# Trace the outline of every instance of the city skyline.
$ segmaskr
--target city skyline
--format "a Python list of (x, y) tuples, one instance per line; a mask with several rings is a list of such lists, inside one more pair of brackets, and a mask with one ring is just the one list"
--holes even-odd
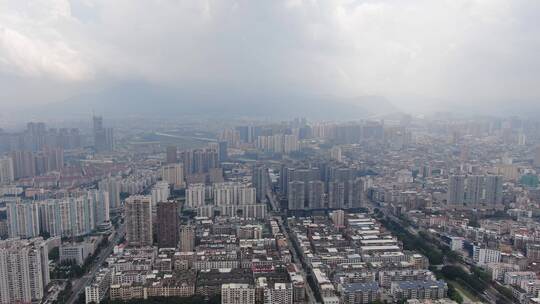
[(0, 0), (0, 304), (390, 304), (540, 304), (540, 109), (540, 25), (540, 1), (512, 0), (278, 0), (274, 1), (166, 0)]

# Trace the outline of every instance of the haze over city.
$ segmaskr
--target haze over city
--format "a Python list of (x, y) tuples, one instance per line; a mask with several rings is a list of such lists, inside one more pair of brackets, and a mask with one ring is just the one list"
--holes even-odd
[[(431, 113), (435, 111), (454, 111), (465, 113), (499, 114), (503, 113), (530, 114), (530, 109), (538, 111), (540, 69), (537, 54), (540, 50), (540, 4), (535, 1), (375, 1), (88, 1), (4, 1), (0, 13), (0, 102), (3, 108), (12, 110), (56, 103), (81, 104), (78, 109), (91, 113), (92, 104), (104, 99), (129, 104), (130, 90), (139, 90), (154, 98), (153, 102), (159, 105), (161, 100), (177, 103), (196, 101), (218, 104), (237, 103), (241, 106), (296, 103), (308, 108), (311, 102), (362, 104), (358, 97), (375, 96), (386, 99), (397, 110), (409, 113)], [(152, 94), (162, 89), (171, 93), (165, 97)], [(133, 102), (136, 107), (145, 100)]]
[(0, 304), (540, 304), (540, 2), (519, 0), (287, 0), (283, 1), (63, 0), (0, 0)]

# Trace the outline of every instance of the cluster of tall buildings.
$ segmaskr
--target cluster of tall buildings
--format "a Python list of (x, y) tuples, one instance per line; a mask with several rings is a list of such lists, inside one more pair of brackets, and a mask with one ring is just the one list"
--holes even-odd
[(368, 122), (356, 123), (347, 123), (343, 124), (331, 123), (317, 123), (310, 126), (311, 136), (318, 138), (323, 138), (331, 140), (336, 143), (341, 144), (349, 144), (358, 143), (364, 140), (383, 140), (385, 135), (383, 123), (375, 122), (366, 121)]
[(40, 151), (46, 147), (50, 148), (73, 149), (81, 147), (82, 145), (81, 135), (79, 129), (73, 128), (70, 129), (66, 128), (55, 129), (57, 128), (47, 128), (45, 123), (39, 122), (29, 122), (25, 130), (19, 133), (9, 133), (0, 131), (0, 152), (6, 152), (18, 150), (27, 151)]
[(111, 211), (117, 211), (121, 206), (120, 194), (122, 191), (122, 177), (109, 177), (104, 179), (103, 179), (98, 182), (98, 189), (107, 193), (109, 197), (109, 207)]
[(495, 207), (502, 204), (503, 196), (503, 177), (499, 175), (451, 175), (448, 180), (447, 203), (450, 206), (465, 206), (469, 208), (479, 207), (481, 206), (494, 208)]
[(6, 208), (8, 232), (10, 238), (32, 238), (44, 233), (54, 236), (69, 237), (86, 235), (100, 228), (105, 229), (109, 228), (109, 197), (107, 192), (92, 190), (87, 192), (77, 194), (72, 197), (68, 197), (63, 199), (51, 199), (39, 201), (26, 201), (17, 199), (6, 203)]
[(203, 184), (191, 184), (186, 190), (186, 207), (196, 210), (199, 216), (213, 217), (215, 215), (234, 216), (238, 216), (246, 218), (264, 218), (266, 214), (266, 204), (257, 203), (255, 188), (247, 184), (236, 182), (226, 182), (222, 183), (216, 183), (211, 186), (207, 186)]
[(180, 154), (180, 159), (184, 166), (184, 170), (186, 175), (200, 174), (209, 173), (211, 169), (220, 168), (220, 164), (219, 151), (213, 148), (205, 148), (203, 149), (196, 149), (181, 151)]
[(169, 163), (164, 165), (161, 169), (161, 176), (162, 180), (173, 186), (175, 188), (182, 188), (185, 186), (184, 171), (184, 167), (183, 163)]
[(93, 116), (93, 129), (94, 147), (97, 152), (110, 152), (114, 150), (115, 144), (114, 137), (114, 133), (112, 128), (105, 128), (103, 125), (103, 118), (100, 116)]
[(60, 170), (64, 168), (64, 153), (63, 149), (57, 149), (45, 148), (42, 150), (37, 152), (27, 151), (13, 151), (9, 154), (12, 160), (14, 176), (16, 179), (26, 177), (32, 177), (44, 174), (48, 172)]
[[(162, 169), (162, 178), (175, 185), (176, 188), (184, 187), (184, 179), (190, 182), (223, 181), (223, 175), (220, 163), (228, 158), (227, 151), (227, 142), (211, 142), (207, 148), (178, 151), (177, 146), (169, 146), (166, 150), (166, 163)], [(182, 170), (181, 174), (178, 170)]]
[(26, 240), (12, 239), (0, 241), (0, 303), (4, 304), (19, 303), (33, 303), (41, 301), (44, 295), (45, 288), (50, 281), (49, 269), (48, 248), (47, 243), (41, 238)]
[(179, 248), (183, 251), (192, 251), (194, 247), (195, 232), (194, 227), (187, 225), (180, 225), (178, 209), (178, 204), (173, 201), (161, 201), (157, 202), (155, 211), (153, 211), (151, 196), (136, 195), (128, 197), (125, 202), (125, 211), (126, 233), (127, 245), (134, 247), (145, 247), (154, 245), (154, 228), (156, 228), (156, 241), (159, 248)]
[(12, 158), (8, 157), (0, 157), (0, 184), (8, 184), (14, 181), (15, 177), (15, 175)]
[(274, 134), (276, 135), (264, 136), (257, 136), (256, 147), (260, 150), (270, 153), (279, 153), (286, 154), (300, 150), (299, 138), (295, 135), (289, 134)]
[(285, 125), (258, 126), (252, 125), (246, 125), (224, 130), (218, 136), (219, 140), (227, 143), (231, 147), (237, 148), (244, 145), (257, 147), (257, 148), (266, 152), (279, 153), (287, 153), (298, 150), (299, 146), (298, 141), (300, 139), (306, 138), (310, 136), (310, 130), (304, 119), (303, 121)]
[(61, 171), (64, 167), (64, 153), (63, 149), (55, 148), (45, 148), (42, 150), (37, 152), (16, 150), (18, 151), (13, 151), (6, 156), (0, 158), (0, 184), (7, 184), (12, 182), (16, 179), (27, 177), (33, 177), (54, 171)]
[(337, 166), (305, 167), (296, 167), (283, 165), (281, 168), (279, 185), (281, 194), (288, 199), (288, 210), (294, 210), (317, 209), (348, 209), (361, 207), (364, 190), (364, 180), (357, 176), (357, 172), (354, 168), (350, 168)]

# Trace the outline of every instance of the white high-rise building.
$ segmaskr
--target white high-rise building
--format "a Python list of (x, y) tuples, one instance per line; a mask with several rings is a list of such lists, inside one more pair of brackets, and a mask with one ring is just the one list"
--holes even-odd
[(120, 195), (122, 183), (121, 182), (121, 178), (117, 177), (111, 177), (101, 180), (98, 184), (99, 190), (106, 191), (109, 196), (109, 207), (111, 211), (115, 211), (119, 209), (121, 205)]
[(283, 148), (283, 152), (286, 154), (297, 151), (300, 149), (299, 145), (299, 141), (297, 136), (295, 135), (284, 135), (284, 137), (283, 142), (284, 140)]
[(70, 218), (69, 213), (69, 207), (66, 201), (65, 206), (61, 206), (61, 202), (57, 200), (48, 200), (36, 203), (39, 209), (40, 225), (40, 229), (42, 232), (46, 232), (50, 234), (50, 236), (61, 236), (65, 234), (68, 235), (63, 231), (68, 231), (71, 226)]
[(299, 150), (299, 144), (298, 137), (295, 135), (276, 134), (269, 136), (257, 136), (257, 148), (264, 151), (268, 152), (277, 153), (283, 153), (287, 154)]
[(137, 196), (132, 196), (127, 199), (125, 205), (127, 240), (130, 246), (151, 246), (153, 242), (152, 212), (151, 203), (151, 198), (148, 196), (135, 195)]
[(256, 192), (255, 188), (244, 184), (232, 182), (226, 182), (224, 183), (218, 183), (214, 184), (214, 199), (215, 205), (221, 206), (224, 205), (247, 205), (256, 203)]
[(338, 146), (334, 146), (336, 147), (332, 147), (330, 151), (330, 158), (339, 162), (343, 161), (342, 160), (342, 151), (340, 147)]
[(91, 190), (77, 197), (54, 200), (37, 201), (33, 203), (39, 208), (40, 230), (46, 232), (53, 236), (69, 237), (86, 235), (90, 233), (101, 225), (110, 225), (109, 208), (109, 194), (105, 191)]
[(30, 240), (21, 240), (13, 239), (0, 241), (0, 303), (26, 303), (39, 302), (42, 298), (44, 294), (44, 289), (50, 280), (48, 265), (48, 252), (46, 242), (41, 238), (37, 238)]
[(163, 181), (167, 181), (169, 184), (173, 185), (174, 188), (180, 188), (184, 187), (185, 184), (184, 179), (184, 172), (183, 163), (175, 163), (171, 164), (168, 164), (162, 167), (161, 170), (161, 177)]
[(0, 158), (0, 184), (8, 184), (14, 181), (14, 171), (13, 162), (12, 158), (8, 157), (2, 157), (4, 158)]
[(8, 234), (10, 238), (31, 238), (39, 236), (40, 230), (39, 213), (37, 205), (36, 205), (31, 202), (25, 202), (19, 200), (6, 203), (6, 210), (8, 226)]
[(107, 191), (95, 190), (90, 190), (87, 194), (90, 203), (93, 208), (94, 217), (94, 221), (93, 226), (96, 227), (104, 223), (110, 222), (110, 196)]
[(501, 252), (498, 250), (483, 248), (477, 247), (479, 246), (474, 246), (473, 249), (473, 261), (480, 265), (484, 265), (492, 263), (496, 263), (500, 262), (501, 256)]
[(203, 184), (190, 184), (186, 191), (186, 203), (187, 207), (192, 208), (197, 208), (204, 205), (205, 201), (205, 185)]
[(222, 284), (221, 291), (222, 300), (222, 304), (255, 304), (255, 288), (251, 285), (247, 284), (229, 283), (227, 284)]
[(151, 196), (152, 208), (155, 213), (156, 209), (157, 203), (167, 201), (170, 195), (170, 192), (169, 183), (165, 181), (160, 181), (155, 184), (151, 191)]

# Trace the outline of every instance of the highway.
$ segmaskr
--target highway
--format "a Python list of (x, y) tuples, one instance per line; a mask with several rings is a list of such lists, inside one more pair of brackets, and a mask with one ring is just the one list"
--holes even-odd
[(123, 237), (125, 233), (125, 229), (123, 224), (120, 224), (119, 228), (116, 232), (115, 236), (106, 248), (102, 249), (96, 261), (92, 265), (90, 271), (82, 277), (73, 281), (72, 289), (72, 293), (70, 297), (67, 302), (68, 304), (72, 304), (76, 302), (79, 297), (79, 295), (85, 291), (85, 287), (90, 284), (96, 274), (101, 266), (108, 256), (110, 256), (113, 250), (115, 245), (117, 245), (118, 241)]

